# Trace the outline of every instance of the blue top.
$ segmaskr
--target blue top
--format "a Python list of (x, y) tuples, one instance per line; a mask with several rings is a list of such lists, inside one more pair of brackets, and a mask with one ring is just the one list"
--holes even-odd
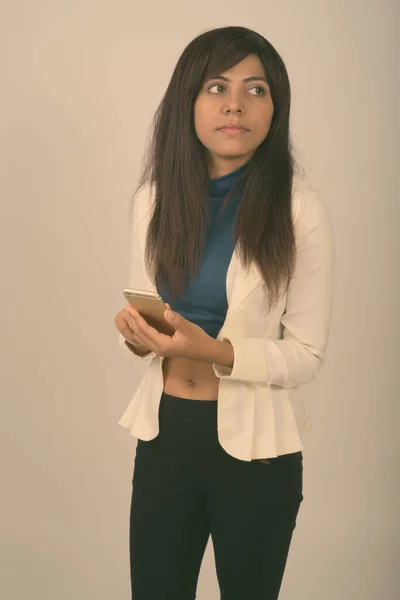
[(242, 195), (243, 185), (233, 194), (224, 210), (222, 218), (218, 221), (225, 197), (248, 164), (246, 163), (239, 168), (219, 178), (211, 179), (209, 183), (210, 197), (210, 223), (207, 227), (207, 233), (204, 253), (197, 276), (190, 282), (186, 294), (172, 305), (167, 292), (158, 290), (164, 301), (169, 303), (172, 309), (187, 319), (201, 327), (211, 337), (216, 338), (224, 322), (228, 306), (226, 291), (226, 280), (227, 272), (234, 248), (233, 239), (233, 231), (235, 215)]

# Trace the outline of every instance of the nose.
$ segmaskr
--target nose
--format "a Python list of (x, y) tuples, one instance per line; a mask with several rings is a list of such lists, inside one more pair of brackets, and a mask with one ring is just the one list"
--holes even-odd
[(241, 113), (242, 113), (242, 109), (239, 107), (235, 108), (227, 107), (224, 112), (227, 114), (236, 113), (234, 112)]
[(238, 97), (236, 97), (232, 95), (231, 97), (226, 99), (226, 103), (224, 104), (223, 109), (224, 113), (229, 114), (237, 112), (242, 113), (243, 111), (243, 101)]

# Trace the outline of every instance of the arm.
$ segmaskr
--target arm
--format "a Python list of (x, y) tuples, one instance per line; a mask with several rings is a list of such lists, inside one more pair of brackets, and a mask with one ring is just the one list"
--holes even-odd
[(210, 363), (214, 363), (218, 365), (218, 366), (227, 367), (232, 370), (234, 362), (234, 351), (233, 347), (231, 343), (228, 339), (221, 341), (217, 339), (213, 339), (210, 343), (208, 354), (206, 361)]
[[(135, 281), (137, 277), (137, 273), (141, 270), (139, 248), (135, 229), (137, 221), (136, 205), (137, 199), (136, 197), (135, 200), (132, 211), (131, 219), (130, 242), (130, 255), (129, 274), (128, 283), (129, 287), (135, 287)], [(119, 345), (126, 357), (131, 358), (150, 364), (151, 360), (157, 356), (154, 352), (150, 351), (146, 354), (142, 355), (136, 351), (135, 347), (126, 340), (120, 332), (118, 341)]]
[(232, 344), (234, 359), (232, 367), (228, 347), (222, 348), (221, 341), (210, 347), (210, 359), (213, 363), (213, 369), (217, 377), (254, 383), (272, 385), (288, 388), (309, 383), (314, 380), (323, 364), (329, 334), (332, 304), (334, 264), (334, 245), (332, 225), (328, 208), (315, 191), (309, 188), (295, 226), (296, 233), (297, 255), (296, 266), (288, 290), (285, 311), (281, 319), (284, 328), (283, 339), (274, 340), (267, 337), (259, 338), (222, 338), (222, 342), (228, 341)]

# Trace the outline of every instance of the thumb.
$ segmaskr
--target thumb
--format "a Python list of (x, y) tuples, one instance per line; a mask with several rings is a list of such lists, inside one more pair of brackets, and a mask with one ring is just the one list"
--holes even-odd
[(184, 320), (182, 316), (177, 313), (173, 311), (168, 303), (165, 303), (168, 308), (164, 313), (165, 318), (169, 321), (173, 323), (176, 328), (179, 324), (181, 326)]
[(175, 313), (174, 313), (170, 308), (165, 311), (165, 317), (170, 321), (174, 321), (174, 322), (178, 320), (178, 315)]

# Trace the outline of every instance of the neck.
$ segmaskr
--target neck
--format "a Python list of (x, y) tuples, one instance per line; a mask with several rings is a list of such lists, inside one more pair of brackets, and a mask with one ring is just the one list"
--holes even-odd
[(208, 161), (207, 165), (209, 177), (211, 179), (215, 179), (226, 175), (238, 169), (249, 161), (250, 157), (247, 156), (243, 157), (239, 157), (231, 159), (223, 159), (219, 156), (217, 160), (213, 159)]

